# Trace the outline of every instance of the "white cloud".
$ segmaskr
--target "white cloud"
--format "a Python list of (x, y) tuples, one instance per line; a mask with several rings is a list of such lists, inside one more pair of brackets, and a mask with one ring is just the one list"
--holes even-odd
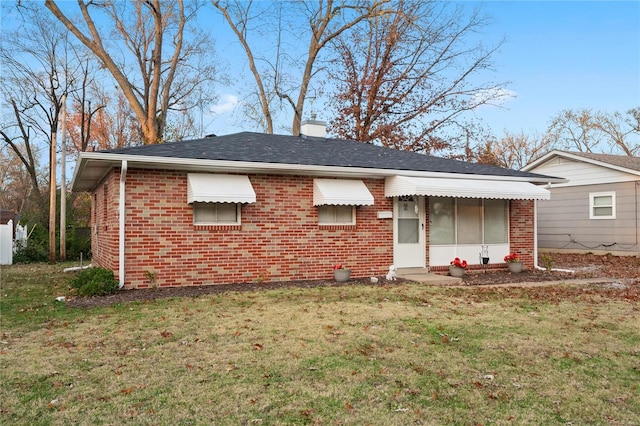
[(485, 104), (498, 106), (502, 106), (509, 101), (517, 98), (517, 92), (510, 90), (502, 88), (494, 88), (479, 91), (474, 94), (471, 100), (471, 104), (475, 107)]
[(220, 101), (216, 104), (210, 107), (210, 112), (215, 115), (223, 114), (232, 110), (239, 104), (239, 100), (237, 96), (229, 94), (225, 94), (221, 96)]

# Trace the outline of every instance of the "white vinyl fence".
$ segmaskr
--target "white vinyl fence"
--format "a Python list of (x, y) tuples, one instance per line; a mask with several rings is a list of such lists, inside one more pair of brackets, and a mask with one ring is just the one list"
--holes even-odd
[(27, 233), (27, 226), (23, 227), (19, 223), (16, 227), (15, 232), (15, 241), (13, 237), (13, 221), (9, 220), (7, 224), (0, 224), (0, 265), (10, 265), (13, 261), (13, 254), (19, 244), (26, 245), (28, 236)]
[(13, 258), (13, 221), (9, 220), (7, 224), (0, 224), (0, 265), (8, 265), (12, 264)]

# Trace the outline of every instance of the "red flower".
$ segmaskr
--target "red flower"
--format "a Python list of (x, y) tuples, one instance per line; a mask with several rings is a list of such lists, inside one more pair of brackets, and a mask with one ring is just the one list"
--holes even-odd
[(504, 261), (507, 263), (511, 263), (520, 262), (520, 261), (519, 257), (517, 253), (510, 253), (504, 257)]
[(465, 269), (468, 267), (468, 264), (466, 260), (461, 260), (461, 259), (457, 257), (452, 261), (451, 260), (450, 265), (454, 265), (453, 266)]

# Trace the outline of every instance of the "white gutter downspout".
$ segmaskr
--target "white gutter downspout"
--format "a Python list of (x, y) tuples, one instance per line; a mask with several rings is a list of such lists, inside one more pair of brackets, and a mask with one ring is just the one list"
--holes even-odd
[(538, 240), (537, 213), (537, 206), (538, 200), (534, 198), (534, 216), (533, 214), (534, 220), (534, 269), (538, 269), (539, 268), (538, 263)]
[(125, 212), (126, 214), (125, 205), (125, 185), (127, 170), (127, 160), (122, 160), (121, 165), (119, 188), (119, 289), (124, 288), (125, 278)]

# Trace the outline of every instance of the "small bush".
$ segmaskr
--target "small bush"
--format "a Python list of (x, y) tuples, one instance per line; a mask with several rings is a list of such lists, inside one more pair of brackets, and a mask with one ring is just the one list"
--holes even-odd
[(42, 242), (34, 241), (30, 241), (26, 243), (22, 242), (18, 242), (13, 257), (13, 264), (46, 262), (48, 259), (48, 247), (45, 247)]
[(551, 271), (554, 263), (553, 259), (551, 255), (545, 253), (540, 256), (540, 259), (542, 263), (542, 265), (546, 270), (547, 271)]
[(77, 294), (81, 296), (101, 296), (116, 293), (118, 290), (118, 283), (115, 278), (113, 272), (104, 268), (90, 268), (83, 271), (71, 279), (70, 284), (76, 291)]

